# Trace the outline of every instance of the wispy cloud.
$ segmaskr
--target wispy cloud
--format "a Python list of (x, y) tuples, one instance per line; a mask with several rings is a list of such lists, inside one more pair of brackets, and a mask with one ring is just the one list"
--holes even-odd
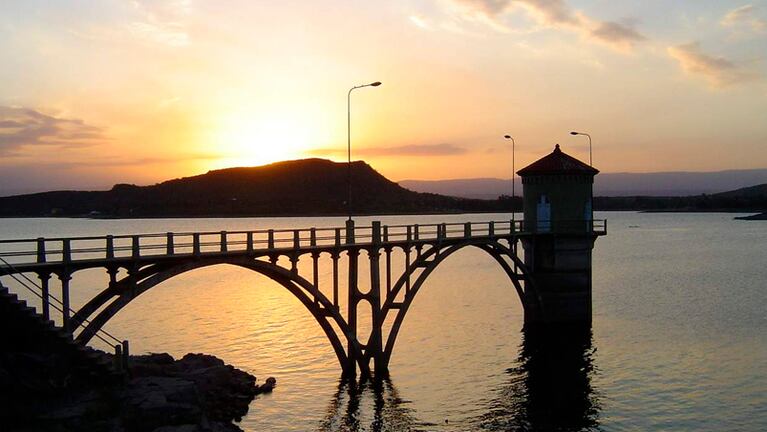
[(522, 8), (540, 26), (550, 28), (557, 28), (575, 32), (587, 39), (602, 43), (620, 51), (627, 52), (646, 39), (635, 27), (634, 23), (630, 21), (623, 22), (598, 20), (570, 8), (564, 0), (451, 0), (455, 3), (463, 7), (470, 13), (484, 15), (496, 22), (504, 15), (517, 8)]
[(722, 26), (739, 30), (748, 29), (758, 33), (762, 33), (767, 32), (767, 20), (758, 15), (758, 9), (754, 6), (749, 4), (731, 10), (726, 13), (720, 22)]
[(82, 119), (70, 119), (51, 116), (29, 108), (0, 106), (0, 155), (9, 155), (16, 154), (25, 147), (34, 146), (79, 147), (94, 145), (107, 140), (102, 128), (86, 124)]
[(129, 33), (138, 38), (172, 47), (182, 47), (190, 44), (190, 36), (184, 19), (191, 13), (191, 0), (132, 0), (131, 4), (141, 18), (129, 23), (126, 27)]
[(752, 80), (755, 78), (755, 74), (747, 71), (740, 67), (734, 62), (723, 57), (718, 57), (707, 54), (703, 52), (698, 42), (674, 46), (668, 48), (668, 54), (677, 61), (682, 69), (688, 74), (700, 76), (706, 79), (712, 87), (721, 88)]
[[(465, 148), (451, 144), (445, 143), (440, 144), (416, 145), (408, 145), (388, 147), (371, 147), (355, 149), (353, 154), (364, 157), (369, 156), (446, 156), (461, 155), (468, 152)], [(340, 148), (331, 148), (327, 149), (317, 149), (310, 152), (315, 155), (326, 155), (345, 154), (347, 150)]]

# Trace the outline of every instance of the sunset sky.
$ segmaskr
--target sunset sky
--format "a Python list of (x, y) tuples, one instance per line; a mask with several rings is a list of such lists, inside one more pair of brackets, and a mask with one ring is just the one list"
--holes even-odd
[(381, 87), (355, 90), (352, 96), (352, 158), (363, 159), (392, 180), (511, 176), (511, 149), (503, 134), (517, 138), (517, 169), (550, 151), (557, 142), (571, 155), (588, 160), (587, 139), (568, 135), (573, 128), (593, 134), (595, 167), (607, 172), (702, 171), (767, 167), (767, 1), (452, 0), (326, 1), (79, 0), (67, 1), (20, 0), (0, 2), (0, 194), (67, 188), (105, 189), (118, 182), (146, 184), (224, 167), (254, 165), (309, 156), (346, 160), (346, 92), (353, 85), (382, 80)]

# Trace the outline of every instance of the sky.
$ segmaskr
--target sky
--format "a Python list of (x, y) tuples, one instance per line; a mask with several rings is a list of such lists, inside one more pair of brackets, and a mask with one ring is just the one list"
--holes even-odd
[(124, 0), (72, 1), (4, 0), (0, 7), (0, 194), (63, 189), (106, 189), (117, 183), (149, 184), (226, 167), (259, 165), (281, 160), (317, 157), (346, 161), (347, 93), (352, 86), (381, 81), (381, 86), (356, 89), (351, 94), (352, 159), (363, 159), (391, 180), (511, 177), (512, 148), (505, 134), (514, 136), (517, 170), (551, 151), (556, 142), (571, 155), (588, 161), (588, 139), (568, 133), (580, 130), (593, 136), (593, 164), (604, 172), (712, 171), (767, 167), (767, 1), (556, 0), (396, 0), (365, 2), (356, 0), (282, 1)]

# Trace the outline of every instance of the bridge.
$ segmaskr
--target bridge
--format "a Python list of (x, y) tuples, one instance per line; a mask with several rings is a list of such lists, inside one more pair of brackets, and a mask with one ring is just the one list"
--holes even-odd
[[(383, 225), (379, 222), (359, 227), (350, 219), (344, 227), (173, 233), (0, 240), (0, 275), (16, 278), (34, 276), (39, 280), (40, 313), (46, 321), (51, 318), (51, 277), (60, 280), (60, 321), (63, 328), (77, 342), (86, 345), (111, 318), (137, 297), (170, 278), (200, 268), (224, 264), (233, 265), (265, 275), (286, 289), (302, 303), (325, 333), (345, 374), (386, 373), (400, 328), (412, 303), (430, 274), (449, 256), (463, 248), (472, 247), (486, 252), (503, 269), (523, 306), (526, 318), (546, 312), (546, 299), (536, 287), (535, 264), (520, 259), (519, 246), (523, 241), (526, 249), (534, 249), (536, 244), (547, 244), (546, 240), (562, 236), (593, 239), (606, 233), (607, 221), (571, 221), (530, 225), (520, 220), (412, 225)], [(77, 310), (71, 310), (70, 299), (71, 280), (80, 270), (103, 268), (109, 274), (109, 284)], [(370, 334), (359, 334), (358, 308), (364, 301), (370, 308), (370, 321), (363, 328), (372, 329)], [(359, 262), (361, 258), (369, 260), (369, 290), (364, 293), (360, 286)], [(319, 276), (320, 260), (331, 260), (332, 282), (322, 287)], [(393, 272), (394, 258), (405, 260), (397, 266), (402, 272)], [(299, 268), (300, 260), (306, 260), (310, 265)], [(537, 254), (531, 253), (527, 261), (532, 261)], [(338, 269), (341, 262), (349, 268)]]

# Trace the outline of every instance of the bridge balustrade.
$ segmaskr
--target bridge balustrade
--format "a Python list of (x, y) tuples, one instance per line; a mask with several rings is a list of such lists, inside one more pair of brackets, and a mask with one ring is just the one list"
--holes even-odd
[[(13, 264), (28, 263), (69, 263), (73, 261), (152, 257), (167, 255), (192, 255), (235, 252), (248, 252), (277, 249), (300, 249), (372, 245), (374, 236), (378, 239), (375, 243), (417, 242), (515, 234), (521, 235), (538, 233), (538, 224), (526, 224), (524, 220), (400, 225), (380, 225), (375, 233), (373, 226), (354, 227), (351, 231), (344, 228), (271, 229), (267, 230), (191, 232), (174, 232), (150, 234), (93, 236), (65, 238), (47, 238), (0, 240), (0, 256)], [(589, 221), (550, 221), (548, 231), (562, 233), (592, 231), (597, 234), (606, 233), (607, 220)]]

